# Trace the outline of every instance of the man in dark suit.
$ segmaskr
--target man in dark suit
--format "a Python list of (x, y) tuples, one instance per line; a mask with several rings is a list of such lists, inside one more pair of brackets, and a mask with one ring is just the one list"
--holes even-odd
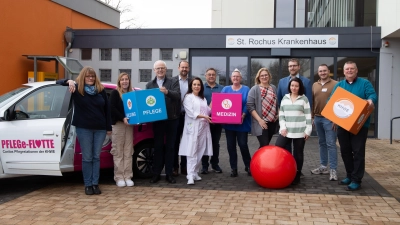
[[(180, 106), (180, 94), (179, 83), (170, 78), (166, 77), (166, 73), (167, 67), (164, 61), (159, 60), (154, 63), (154, 69), (156, 76), (154, 79), (146, 84), (146, 89), (159, 88), (162, 93), (164, 93), (168, 119), (160, 121), (153, 122), (154, 142), (154, 149), (155, 147), (153, 166), (153, 176), (150, 182), (155, 183), (159, 181), (161, 172), (165, 163), (166, 180), (170, 183), (176, 183), (176, 182), (172, 175), (173, 171), (174, 155), (174, 145), (176, 137), (176, 132), (179, 120)], [(165, 149), (164, 146), (164, 139), (165, 141)]]
[[(178, 82), (179, 84), (181, 96), (181, 100), (179, 103), (180, 111), (180, 115), (178, 125), (177, 133), (175, 143), (174, 164), (173, 175), (178, 177), (179, 173), (178, 171), (179, 167), (179, 146), (181, 138), (183, 132), (185, 117), (185, 110), (182, 104), (181, 104), (186, 93), (187, 93), (188, 87), (192, 79), (188, 77), (188, 72), (189, 74), (190, 68), (189, 63), (186, 61), (181, 61), (178, 66), (179, 74), (179, 75), (172, 78), (174, 82)], [(187, 165), (186, 156), (181, 156), (181, 160), (180, 164), (181, 170), (181, 174), (187, 175)]]

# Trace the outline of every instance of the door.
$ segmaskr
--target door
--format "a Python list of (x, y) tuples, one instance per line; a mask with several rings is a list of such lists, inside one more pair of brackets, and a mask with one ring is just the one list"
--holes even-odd
[(57, 85), (50, 85), (39, 88), (28, 94), (20, 98), (13, 106), (9, 108), (10, 118), (6, 121), (1, 121), (0, 132), (0, 142), (1, 149), (0, 154), (3, 167), (4, 173), (9, 174), (51, 175), (61, 175), (60, 166), (60, 161), (62, 154), (62, 142), (63, 134), (62, 130), (65, 122), (69, 103), (71, 96), (66, 87)]

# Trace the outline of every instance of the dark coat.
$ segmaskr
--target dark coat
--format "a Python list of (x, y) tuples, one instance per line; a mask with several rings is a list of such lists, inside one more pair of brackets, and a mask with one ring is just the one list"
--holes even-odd
[[(168, 93), (165, 97), (166, 108), (167, 110), (168, 120), (176, 119), (179, 118), (180, 114), (180, 104), (181, 100), (180, 91), (179, 80), (178, 82), (174, 80), (171, 78), (165, 77), (163, 85), (168, 91)], [(159, 87), (157, 83), (157, 77), (156, 77), (151, 81), (149, 81), (146, 85), (146, 89), (160, 88)]]

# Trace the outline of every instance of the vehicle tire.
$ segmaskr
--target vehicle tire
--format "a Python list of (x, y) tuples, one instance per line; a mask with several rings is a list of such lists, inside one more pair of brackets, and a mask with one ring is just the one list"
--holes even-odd
[(152, 143), (147, 142), (147, 143), (140, 144), (135, 146), (134, 149), (133, 160), (132, 164), (133, 174), (134, 177), (143, 178), (150, 178), (152, 175), (153, 160), (154, 152), (154, 144)]

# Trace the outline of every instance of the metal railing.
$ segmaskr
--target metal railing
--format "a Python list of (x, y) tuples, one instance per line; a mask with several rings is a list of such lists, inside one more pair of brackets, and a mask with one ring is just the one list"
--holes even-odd
[(400, 119), (400, 117), (395, 117), (391, 119), (390, 124), (390, 144), (392, 144), (392, 136), (393, 122), (394, 119)]

